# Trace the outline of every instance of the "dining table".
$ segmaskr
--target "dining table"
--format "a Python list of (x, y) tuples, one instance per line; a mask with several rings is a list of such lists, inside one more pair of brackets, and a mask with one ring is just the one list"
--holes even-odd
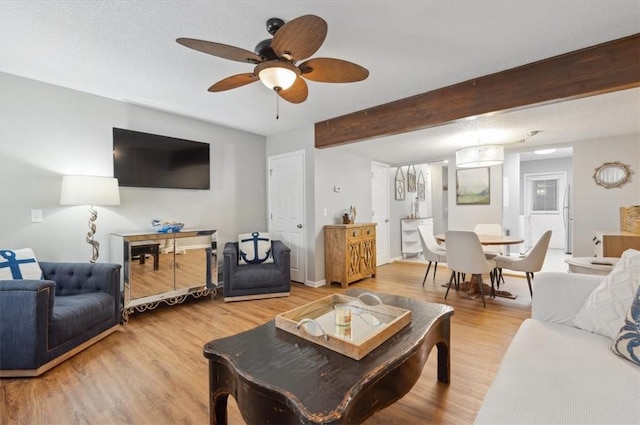
[[(524, 239), (517, 236), (489, 234), (477, 234), (481, 245), (487, 246), (510, 245), (515, 245), (524, 243)], [(472, 276), (470, 280), (462, 283), (461, 286), (467, 293), (471, 299), (475, 299), (477, 288), (477, 282)], [(507, 291), (494, 289), (493, 294), (498, 297), (514, 299), (518, 297)], [(445, 234), (435, 234), (435, 239), (440, 243), (446, 242)], [(483, 292), (487, 293), (491, 293), (492, 289), (490, 286), (483, 283)], [(447, 284), (442, 286), (449, 286)]]
[[(516, 236), (505, 235), (501, 235), (477, 234), (481, 244), (486, 246), (505, 245), (511, 245), (524, 243), (524, 239), (520, 237)], [(445, 242), (445, 234), (436, 234), (435, 237), (438, 242)]]

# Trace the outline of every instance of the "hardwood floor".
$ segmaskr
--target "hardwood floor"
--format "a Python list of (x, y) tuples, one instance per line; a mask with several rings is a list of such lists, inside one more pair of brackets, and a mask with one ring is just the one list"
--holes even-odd
[[(216, 300), (200, 299), (180, 305), (132, 315), (129, 324), (107, 338), (75, 356), (38, 378), (0, 380), (0, 424), (208, 424), (208, 364), (202, 353), (204, 344), (211, 340), (253, 328), (280, 313), (335, 292), (344, 292), (337, 284), (316, 289), (293, 283), (291, 297), (230, 303), (224, 303), (219, 295)], [(369, 418), (365, 424), (467, 424), (472, 423), (507, 347), (522, 321), (530, 316), (531, 302), (525, 279), (507, 275), (504, 289), (518, 295), (517, 299), (487, 299), (487, 308), (483, 309), (481, 299), (470, 300), (464, 294), (451, 291), (446, 303), (456, 308), (451, 323), (451, 385), (440, 384), (436, 378), (436, 354), (434, 349), (416, 385), (404, 398)], [(393, 263), (379, 267), (376, 278), (365, 279), (349, 286), (390, 293), (443, 304), (448, 269), (440, 267), (435, 282), (429, 277), (423, 289), (421, 285), (425, 269), (423, 264)], [(229, 424), (244, 424), (233, 398), (229, 396)]]

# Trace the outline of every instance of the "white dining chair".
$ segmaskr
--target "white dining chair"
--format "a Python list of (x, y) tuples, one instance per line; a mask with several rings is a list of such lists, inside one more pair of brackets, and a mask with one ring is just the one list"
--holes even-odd
[(419, 225), (418, 228), (419, 235), (422, 246), (423, 254), (424, 258), (429, 262), (423, 281), (422, 286), (424, 287), (432, 263), (435, 263), (434, 267), (433, 278), (435, 280), (437, 268), (439, 262), (446, 262), (446, 250), (441, 248), (438, 244), (433, 234), (433, 229), (431, 226), (423, 225)]
[(447, 231), (445, 237), (447, 248), (447, 265), (452, 273), (445, 296), (447, 298), (452, 283), (455, 279), (457, 288), (459, 284), (458, 279), (458, 273), (470, 274), (477, 284), (480, 293), (482, 297), (483, 305), (486, 308), (483, 285), (483, 275), (489, 273), (491, 281), (491, 292), (490, 296), (494, 297), (494, 271), (496, 263), (492, 260), (488, 260), (485, 256), (477, 234), (470, 231)]
[[(494, 235), (503, 236), (502, 224), (496, 224), (490, 223), (488, 224), (479, 224), (475, 225), (474, 230), (475, 234), (490, 235)], [(484, 252), (486, 257), (490, 259), (493, 257), (504, 254), (501, 246), (497, 246), (482, 246)]]
[(495, 262), (498, 271), (497, 280), (499, 285), (500, 280), (504, 281), (502, 275), (502, 270), (504, 268), (515, 271), (521, 271), (526, 273), (530, 294), (532, 297), (532, 286), (531, 281), (534, 277), (534, 273), (542, 269), (552, 233), (552, 230), (547, 230), (538, 240), (531, 250), (523, 257), (497, 256), (491, 259)]

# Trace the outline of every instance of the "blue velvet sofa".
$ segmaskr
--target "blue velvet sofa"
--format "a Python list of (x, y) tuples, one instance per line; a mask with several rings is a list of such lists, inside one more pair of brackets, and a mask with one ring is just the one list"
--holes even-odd
[(281, 240), (271, 240), (271, 250), (274, 262), (270, 263), (250, 264), (238, 265), (238, 242), (226, 242), (223, 253), (223, 294), (225, 302), (286, 296), (290, 295), (290, 249)]
[(0, 377), (38, 376), (115, 331), (120, 325), (121, 304), (120, 287), (120, 265), (100, 263), (68, 263), (38, 262), (43, 274), (42, 280), (0, 280)]

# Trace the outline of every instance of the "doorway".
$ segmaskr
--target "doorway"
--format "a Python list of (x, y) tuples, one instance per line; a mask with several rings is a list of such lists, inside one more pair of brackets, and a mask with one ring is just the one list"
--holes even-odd
[(372, 190), (372, 222), (377, 224), (376, 229), (376, 244), (377, 266), (389, 263), (389, 242), (390, 238), (389, 219), (389, 169), (388, 165), (375, 162), (371, 162)]
[(524, 236), (526, 249), (531, 248), (546, 230), (551, 230), (552, 232), (549, 248), (566, 250), (566, 235), (563, 205), (564, 194), (567, 189), (567, 174), (563, 172), (531, 173), (524, 175)]
[(304, 202), (305, 196), (304, 173), (305, 152), (304, 150), (268, 157), (268, 195), (269, 231), (272, 238), (281, 240), (290, 248), (291, 280), (297, 282), (306, 283), (306, 274), (304, 224)]

